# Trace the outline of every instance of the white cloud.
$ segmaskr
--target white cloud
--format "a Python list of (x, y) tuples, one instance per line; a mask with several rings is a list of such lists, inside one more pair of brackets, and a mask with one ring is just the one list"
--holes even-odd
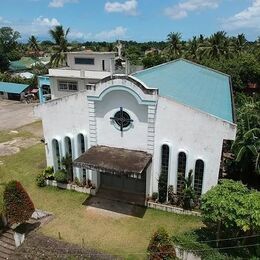
[(111, 30), (105, 31), (101, 31), (103, 32), (98, 33), (95, 35), (95, 39), (100, 40), (109, 40), (114, 39), (114, 40), (119, 38), (124, 37), (127, 31), (127, 28), (121, 27), (123, 26), (119, 26)]
[(207, 9), (213, 9), (218, 8), (219, 4), (221, 0), (185, 0), (187, 1), (182, 1), (175, 5), (171, 7), (167, 7), (165, 10), (165, 15), (170, 17), (171, 19), (175, 19), (175, 20), (184, 18), (188, 16), (189, 12), (199, 11)]
[(7, 26), (5, 25), (11, 24), (11, 22), (7, 20), (0, 16), (0, 25)]
[(30, 22), (24, 21), (16, 21), (12, 22), (12, 28), (20, 32), (24, 38), (26, 38), (32, 35), (39, 36), (47, 36), (50, 29), (55, 26), (60, 25), (60, 22), (55, 18), (50, 18), (39, 16), (39, 17)]
[(60, 25), (60, 24), (56, 18), (52, 18), (50, 19), (45, 17), (45, 18), (41, 16), (37, 18), (33, 21), (32, 25), (33, 24), (45, 27), (51, 27)]
[(230, 30), (230, 31), (244, 28), (251, 29), (260, 29), (260, 0), (253, 0), (252, 5), (240, 12), (231, 17), (228, 18), (223, 21), (223, 28), (226, 30)]
[(92, 37), (92, 33), (85, 33), (78, 31), (73, 31), (73, 30), (69, 32), (68, 37), (69, 39), (76, 40), (87, 40), (91, 38)]
[(106, 12), (111, 13), (115, 12), (120, 13), (124, 13), (128, 15), (137, 15), (137, 8), (138, 4), (137, 0), (128, 0), (122, 3), (118, 2), (108, 2), (105, 4), (105, 8)]
[(78, 0), (53, 0), (49, 3), (49, 7), (56, 8), (60, 8), (64, 6), (64, 4), (69, 3), (78, 3)]

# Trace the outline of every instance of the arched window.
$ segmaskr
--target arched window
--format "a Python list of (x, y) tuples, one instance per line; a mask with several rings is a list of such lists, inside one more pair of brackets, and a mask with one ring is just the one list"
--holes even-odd
[(180, 152), (178, 156), (178, 162), (177, 179), (177, 193), (179, 196), (182, 192), (184, 188), (186, 167), (186, 154), (184, 152)]
[(59, 171), (61, 167), (60, 166), (61, 163), (60, 158), (60, 153), (59, 142), (55, 139), (52, 141), (53, 153), (54, 168), (57, 172), (58, 169)]
[(202, 192), (203, 179), (204, 171), (204, 162), (200, 159), (199, 158), (196, 162), (195, 166), (194, 183), (194, 189), (195, 193), (197, 196), (201, 196)]
[(72, 156), (72, 146), (70, 137), (65, 137), (65, 154), (69, 154), (68, 155)]
[(78, 141), (79, 153), (81, 154), (85, 153), (86, 149), (85, 144), (85, 139), (83, 134), (79, 134), (78, 137)]
[(162, 146), (161, 155), (161, 174), (159, 178), (158, 186), (159, 196), (159, 201), (161, 202), (165, 202), (167, 198), (168, 179), (169, 161), (169, 146), (165, 144)]

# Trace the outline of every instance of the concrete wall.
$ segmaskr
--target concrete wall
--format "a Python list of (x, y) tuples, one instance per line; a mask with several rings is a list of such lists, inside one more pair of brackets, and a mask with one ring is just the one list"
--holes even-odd
[[(102, 71), (103, 69), (102, 64), (102, 60), (106, 61), (105, 62), (105, 71), (111, 71), (111, 59), (113, 59), (115, 58), (115, 54), (111, 53), (104, 54), (90, 53), (86, 53), (68, 53), (67, 58), (67, 62), (69, 67), (73, 69), (80, 70), (98, 71)], [(94, 60), (94, 65), (89, 65), (75, 64), (75, 58), (93, 58)]]

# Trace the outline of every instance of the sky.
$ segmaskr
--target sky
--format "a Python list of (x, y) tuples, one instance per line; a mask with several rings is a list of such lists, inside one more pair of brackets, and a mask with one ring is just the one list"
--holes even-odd
[(35, 35), (41, 40), (49, 38), (48, 31), (56, 25), (62, 25), (66, 28), (70, 27), (70, 32), (69, 36), (70, 40), (85, 41), (99, 41), (134, 40), (142, 42), (147, 41), (157, 41), (166, 40), (167, 36), (170, 32), (180, 32), (185, 41), (193, 36), (201, 34), (208, 36), (213, 33), (220, 30), (224, 30), (230, 35), (236, 35), (243, 32), (249, 40), (255, 40), (260, 34), (260, 0), (0, 0), (0, 27), (9, 26), (20, 32), (22, 36), (21, 40), (26, 41), (30, 35)]

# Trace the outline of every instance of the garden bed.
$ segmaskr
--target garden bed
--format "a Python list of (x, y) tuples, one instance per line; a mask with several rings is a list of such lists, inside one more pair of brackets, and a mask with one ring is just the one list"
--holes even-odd
[(79, 185), (71, 184), (61, 183), (54, 180), (45, 180), (46, 185), (49, 186), (58, 187), (62, 189), (73, 190), (77, 191), (77, 192), (89, 194), (94, 195), (96, 195), (96, 189), (84, 187), (77, 186)]
[(160, 210), (169, 212), (173, 213), (189, 215), (197, 216), (201, 216), (201, 213), (197, 211), (183, 210), (185, 209), (180, 208), (175, 206), (169, 205), (158, 203), (151, 201), (147, 201), (146, 204), (147, 207)]

